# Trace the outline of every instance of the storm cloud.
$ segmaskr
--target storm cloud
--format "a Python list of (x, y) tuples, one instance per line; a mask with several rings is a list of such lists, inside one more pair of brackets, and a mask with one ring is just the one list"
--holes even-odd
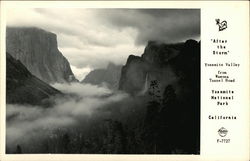
[(155, 40), (170, 43), (181, 42), (191, 38), (198, 40), (200, 39), (200, 9), (86, 9), (80, 8), (76, 9), (68, 8), (8, 8), (7, 13), (7, 26), (19, 26), (38, 27), (57, 34), (58, 44), (59, 48), (62, 53), (69, 61), (73, 68), (73, 72), (77, 75), (80, 80), (86, 75), (86, 70), (92, 70), (98, 68), (105, 68), (109, 61), (118, 64), (125, 64), (128, 56), (132, 54), (137, 55), (141, 55), (146, 45), (149, 40)]
[(194, 9), (162, 9), (125, 9), (127, 10), (121, 9), (106, 9), (96, 11), (99, 18), (103, 14), (105, 18), (101, 20), (108, 21), (112, 26), (118, 30), (124, 28), (132, 28), (136, 30), (137, 34), (135, 40), (136, 45), (144, 45), (150, 40), (162, 41), (167, 43), (171, 43), (183, 41), (190, 38), (198, 38), (200, 34), (200, 10)]

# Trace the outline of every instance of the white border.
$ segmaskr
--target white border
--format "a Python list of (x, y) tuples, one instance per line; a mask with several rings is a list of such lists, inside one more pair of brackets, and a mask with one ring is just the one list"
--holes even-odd
[[(1, 1), (1, 55), (0, 59), (1, 63), (0, 75), (1, 81), (0, 87), (1, 93), (0, 103), (1, 103), (1, 129), (0, 151), (1, 153), (0, 160), (48, 160), (104, 160), (134, 160), (132, 161), (141, 160), (208, 160), (248, 160), (249, 152), (249, 36), (249, 2), (245, 1), (238, 2), (234, 1), (227, 2), (225, 1), (218, 2), (212, 1), (211, 2), (205, 1), (152, 1), (84, 1), (35, 1), (37, 2), (29, 1)], [(215, 124), (217, 122), (208, 121), (206, 110), (209, 106), (203, 98), (203, 93), (206, 93), (204, 86), (206, 86), (203, 81), (203, 77), (201, 79), (201, 136), (201, 155), (86, 155), (67, 155), (51, 154), (39, 155), (35, 154), (29, 155), (5, 155), (5, 90), (5, 25), (5, 9), (9, 7), (21, 7), (40, 8), (47, 7), (54, 8), (52, 7), (65, 8), (113, 8), (201, 8), (201, 41), (202, 46), (201, 59), (201, 63), (202, 76), (206, 77), (206, 69), (202, 67), (205, 58), (203, 54), (207, 51), (205, 42), (206, 38), (204, 33), (211, 32), (210, 29), (206, 28), (206, 23), (210, 23), (206, 17), (215, 12), (220, 16), (226, 13), (228, 16), (238, 14), (240, 16), (239, 21), (239, 25), (243, 26), (239, 32), (247, 36), (243, 36), (241, 41), (243, 49), (241, 54), (245, 54), (239, 60), (243, 66), (241, 73), (244, 73), (244, 78), (240, 73), (243, 85), (245, 90), (239, 95), (243, 97), (243, 107), (239, 110), (242, 118), (237, 126), (241, 126), (241, 131), (243, 134), (234, 138), (240, 140), (241, 147), (235, 147), (229, 151), (222, 149), (225, 147), (217, 147), (212, 143), (207, 142), (206, 139), (211, 132), (211, 131), (202, 125)], [(242, 139), (245, 140), (245, 144), (242, 143)], [(237, 151), (236, 155), (234, 157), (234, 151)], [(233, 36), (238, 33), (232, 33)], [(230, 152), (233, 155), (229, 155)]]

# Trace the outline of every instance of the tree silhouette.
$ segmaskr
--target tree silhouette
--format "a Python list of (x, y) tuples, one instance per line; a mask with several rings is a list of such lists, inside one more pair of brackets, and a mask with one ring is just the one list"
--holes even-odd
[(163, 95), (163, 102), (162, 100), (163, 104), (163, 105), (173, 101), (176, 99), (176, 95), (174, 89), (172, 85), (168, 85), (165, 89)]
[(152, 99), (148, 102), (146, 114), (144, 122), (144, 132), (143, 136), (144, 140), (144, 153), (157, 153), (158, 149), (157, 141), (159, 125), (158, 123), (159, 121), (159, 112), (161, 105), (160, 101), (161, 99), (161, 93), (159, 88), (159, 84), (158, 80), (152, 80), (150, 83), (149, 89), (148, 93), (151, 98)]
[(69, 153), (70, 151), (70, 147), (69, 146), (70, 142), (70, 138), (68, 134), (66, 133), (65, 133), (62, 138), (62, 152), (65, 153)]
[(14, 153), (18, 154), (22, 154), (22, 149), (20, 145), (18, 144), (16, 148), (16, 152)]
[(149, 91), (148, 93), (151, 97), (153, 102), (154, 101), (159, 101), (161, 97), (160, 96), (161, 92), (160, 94), (159, 84), (158, 80), (153, 80), (150, 82)]

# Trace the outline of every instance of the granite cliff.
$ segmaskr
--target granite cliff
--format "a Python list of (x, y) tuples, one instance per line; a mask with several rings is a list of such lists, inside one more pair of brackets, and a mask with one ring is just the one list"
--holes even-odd
[[(148, 102), (146, 108), (144, 123), (144, 132), (143, 139), (146, 142), (144, 147), (147, 154), (156, 153), (162, 154), (165, 153), (173, 153), (173, 149), (180, 151), (175, 153), (190, 154), (199, 153), (200, 145), (200, 61), (200, 43), (194, 40), (188, 40), (184, 43), (170, 45), (157, 42), (149, 42), (144, 51), (141, 57), (130, 55), (125, 66), (123, 66), (120, 80), (119, 89), (131, 94), (135, 96), (142, 95), (147, 98)], [(184, 131), (186, 135), (182, 135)]]
[(24, 66), (34, 75), (40, 79), (47, 83), (53, 83), (57, 82), (62, 83), (67, 82), (76, 81), (74, 75), (71, 70), (69, 62), (67, 60), (58, 49), (57, 44), (57, 39), (56, 34), (37, 28), (33, 28), (29, 27), (25, 28), (21, 27), (7, 27), (6, 32), (6, 51), (10, 54), (16, 59), (21, 61)]
[(193, 78), (192, 73), (197, 71), (197, 65), (199, 65), (200, 51), (199, 43), (194, 40), (189, 40), (184, 43), (172, 44), (167, 44), (159, 42), (153, 41), (149, 41), (141, 57), (132, 55), (129, 56), (126, 63), (122, 68), (121, 76), (119, 84), (119, 89), (127, 92), (131, 94), (136, 94), (145, 93), (149, 88), (151, 80), (152, 81), (156, 79), (162, 92), (167, 85), (173, 85), (177, 87), (177, 93), (179, 89), (177, 85), (185, 77), (186, 81), (189, 81), (189, 78)]

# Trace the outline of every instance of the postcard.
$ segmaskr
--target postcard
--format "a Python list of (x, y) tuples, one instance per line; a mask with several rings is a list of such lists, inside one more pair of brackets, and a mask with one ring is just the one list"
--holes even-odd
[(1, 1), (1, 100), (1, 130), (0, 159), (4, 161), (39, 160), (174, 160), (234, 160), (245, 161), (249, 160), (249, 1), (241, 1), (107, 1)]

